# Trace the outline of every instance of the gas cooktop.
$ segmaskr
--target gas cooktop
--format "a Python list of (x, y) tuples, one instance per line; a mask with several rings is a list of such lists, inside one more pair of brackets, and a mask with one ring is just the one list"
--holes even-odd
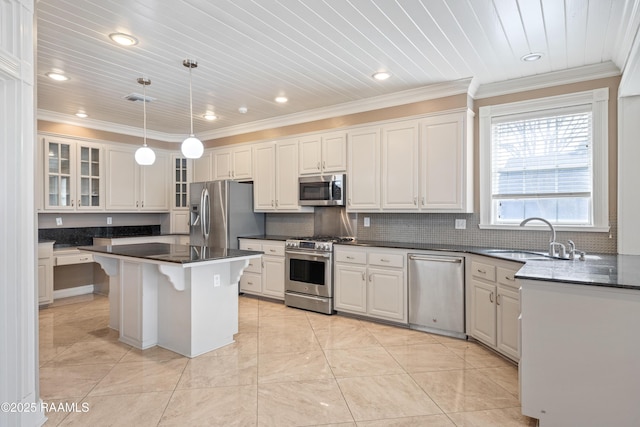
[(318, 236), (308, 236), (306, 237), (301, 237), (288, 239), (285, 244), (287, 249), (299, 249), (323, 252), (332, 252), (334, 243), (350, 242), (356, 239), (352, 237)]
[(295, 237), (287, 240), (307, 241), (324, 242), (330, 242), (335, 243), (355, 241), (355, 237), (347, 237), (325, 236), (319, 235), (315, 236)]

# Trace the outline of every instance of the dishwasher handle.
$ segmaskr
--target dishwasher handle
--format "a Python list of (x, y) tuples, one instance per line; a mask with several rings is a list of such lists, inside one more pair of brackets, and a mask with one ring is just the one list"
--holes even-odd
[(462, 263), (462, 258), (454, 258), (436, 257), (432, 257), (417, 255), (410, 255), (409, 258), (411, 260), (427, 261), (438, 262), (455, 263), (457, 264)]

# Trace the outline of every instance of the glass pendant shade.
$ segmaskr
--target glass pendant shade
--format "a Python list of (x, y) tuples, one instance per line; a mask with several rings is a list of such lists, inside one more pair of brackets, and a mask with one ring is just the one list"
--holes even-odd
[(201, 141), (193, 135), (191, 135), (183, 141), (181, 147), (182, 154), (187, 158), (194, 159), (200, 158), (203, 154), (204, 150), (204, 147)]
[(190, 117), (191, 131), (189, 136), (182, 142), (181, 151), (184, 157), (191, 159), (196, 159), (201, 157), (204, 151), (204, 147), (201, 141), (195, 137), (193, 130), (193, 113), (192, 90), (192, 78), (191, 80), (192, 69), (197, 67), (197, 62), (189, 59), (185, 59), (182, 64), (189, 69), (189, 84), (190, 106)]
[(143, 146), (137, 149), (134, 156), (137, 163), (144, 166), (151, 165), (155, 162), (156, 156), (153, 150), (147, 146), (146, 135), (146, 105), (147, 101), (146, 96), (146, 86), (151, 84), (150, 79), (140, 78), (136, 81), (143, 86), (143, 120)]
[(152, 149), (145, 145), (137, 149), (135, 153), (135, 158), (136, 162), (140, 165), (151, 165), (155, 162), (156, 156)]

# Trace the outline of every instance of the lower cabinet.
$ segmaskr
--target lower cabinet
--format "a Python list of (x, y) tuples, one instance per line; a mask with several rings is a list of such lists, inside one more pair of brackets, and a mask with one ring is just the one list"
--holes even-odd
[(239, 287), (241, 292), (250, 294), (266, 296), (277, 299), (284, 300), (285, 263), (284, 252), (284, 242), (278, 241), (247, 239), (239, 239), (239, 249), (246, 250), (263, 251), (264, 255), (259, 259), (252, 259), (240, 279)]
[(352, 313), (402, 323), (408, 323), (407, 310), (406, 251), (401, 250), (361, 248), (336, 245), (334, 252), (335, 259), (334, 284), (334, 307), (336, 311)]
[(520, 312), (519, 290), (515, 280), (515, 274), (522, 265), (518, 263), (513, 263), (480, 256), (472, 256), (471, 275), (469, 290), (471, 294), (471, 309), (469, 335), (517, 362), (520, 356), (519, 345), (519, 326), (518, 319)]
[(38, 278), (38, 305), (45, 305), (53, 303), (53, 290), (54, 286), (53, 281), (53, 269), (54, 265), (53, 248), (53, 242), (44, 242), (38, 244)]

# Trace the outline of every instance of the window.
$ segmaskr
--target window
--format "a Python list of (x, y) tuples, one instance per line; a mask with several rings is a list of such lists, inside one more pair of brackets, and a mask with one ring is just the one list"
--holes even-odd
[(481, 228), (509, 228), (518, 226), (523, 219), (530, 217), (543, 217), (562, 229), (589, 229), (599, 231), (608, 230), (607, 137), (607, 111), (608, 89), (601, 89), (593, 91), (542, 99), (480, 108), (481, 178)]

